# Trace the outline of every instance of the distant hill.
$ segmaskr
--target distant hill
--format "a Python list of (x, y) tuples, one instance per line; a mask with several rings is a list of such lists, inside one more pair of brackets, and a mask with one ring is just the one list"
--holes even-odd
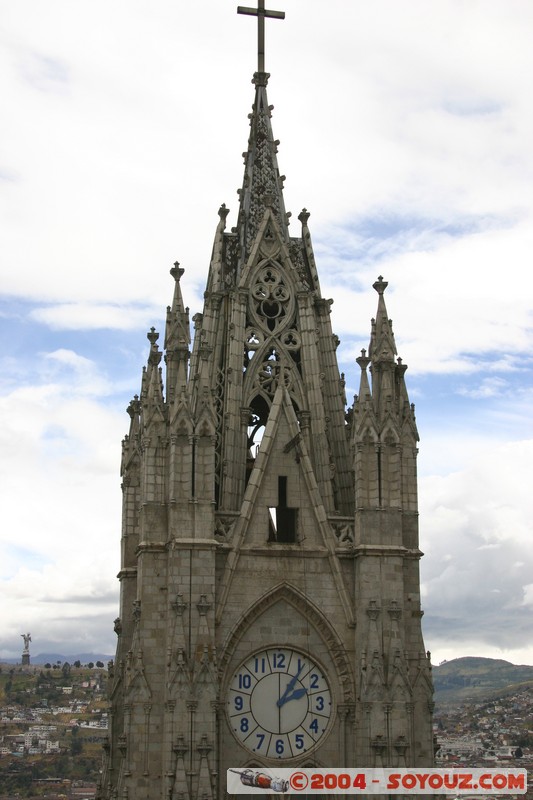
[[(114, 656), (96, 653), (85, 653), (69, 655), (65, 655), (54, 653), (40, 653), (36, 655), (30, 654), (30, 664), (34, 666), (37, 665), (43, 665), (47, 663), (54, 664), (59, 661), (63, 663), (67, 662), (71, 664), (79, 660), (82, 664), (86, 664), (90, 662), (102, 661), (107, 666), (108, 661), (114, 658)], [(21, 664), (21, 656), (17, 658), (12, 658), (0, 659), (3, 663), (16, 664)]]
[(464, 657), (445, 662), (433, 668), (433, 678), (435, 689), (435, 702), (440, 705), (446, 705), (458, 703), (464, 703), (471, 699), (490, 698), (494, 693), (501, 694), (514, 689), (519, 685), (530, 683), (533, 688), (533, 666), (523, 665), (515, 665), (505, 660), (475, 657)]

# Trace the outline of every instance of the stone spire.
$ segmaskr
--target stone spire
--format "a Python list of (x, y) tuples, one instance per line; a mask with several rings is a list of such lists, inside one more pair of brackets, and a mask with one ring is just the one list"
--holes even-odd
[(245, 165), (243, 185), (239, 192), (240, 200), (238, 222), (240, 253), (240, 272), (246, 263), (267, 209), (271, 210), (284, 239), (288, 241), (288, 221), (282, 193), (284, 176), (280, 176), (277, 160), (278, 141), (274, 139), (271, 123), (271, 114), (273, 107), (268, 104), (266, 87), (269, 75), (265, 73), (255, 73), (253, 81), (256, 87), (255, 97), (252, 112), (249, 116), (250, 122), (250, 133), (247, 151), (243, 154)]

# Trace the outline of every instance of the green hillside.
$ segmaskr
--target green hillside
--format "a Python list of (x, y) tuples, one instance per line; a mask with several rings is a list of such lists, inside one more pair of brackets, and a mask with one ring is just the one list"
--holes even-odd
[(495, 693), (503, 694), (507, 690), (511, 691), (519, 685), (531, 683), (533, 688), (533, 666), (523, 665), (515, 665), (505, 660), (474, 657), (464, 657), (443, 663), (433, 668), (433, 677), (435, 688), (435, 700), (438, 705), (445, 705), (465, 702), (472, 699), (489, 698)]

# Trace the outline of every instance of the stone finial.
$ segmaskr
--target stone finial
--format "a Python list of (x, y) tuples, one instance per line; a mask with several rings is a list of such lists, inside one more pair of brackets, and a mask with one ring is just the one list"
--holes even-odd
[(159, 332), (157, 332), (153, 326), (147, 334), (147, 339), (149, 340), (151, 347), (148, 362), (150, 364), (153, 366), (157, 366), (160, 362), (162, 357), (162, 353), (158, 349), (157, 341), (159, 337)]
[(221, 220), (225, 221), (229, 213), (230, 208), (229, 210), (226, 206), (224, 202), (220, 207), (218, 211), (218, 214)]
[[(366, 610), (368, 617), (372, 620), (377, 620), (379, 616), (380, 612), (380, 608), (375, 600), (370, 600), (368, 606)], [(375, 657), (377, 651), (375, 651), (374, 656)]]
[(185, 611), (188, 607), (188, 604), (184, 601), (182, 593), (177, 593), (175, 600), (171, 603), (171, 607), (172, 607), (176, 614), (182, 616)]
[(141, 410), (141, 405), (138, 394), (135, 394), (133, 399), (130, 403), (127, 408), (127, 412), (132, 419), (137, 415), (139, 415)]
[(201, 738), (200, 744), (197, 746), (197, 750), (201, 757), (203, 758), (207, 757), (210, 752), (211, 752), (212, 748), (208, 740), (207, 735), (203, 734)]
[(310, 212), (308, 212), (306, 208), (303, 208), (298, 217), (298, 219), (302, 224), (303, 225), (307, 225), (308, 220), (310, 216)]
[(399, 356), (397, 359), (397, 369), (401, 376), (403, 376), (408, 368), (406, 364), (405, 363), (404, 365), (402, 360)]
[(367, 357), (365, 348), (364, 347), (361, 351), (361, 356), (359, 356), (356, 360), (356, 362), (360, 367), (362, 371), (365, 371), (368, 366), (369, 362), (370, 364), (371, 359)]
[(383, 280), (383, 279), (382, 275), (378, 276), (378, 281), (374, 282), (373, 287), (377, 293), (381, 296), (385, 293), (384, 292), (388, 285), (388, 282)]
[(175, 743), (172, 749), (178, 758), (183, 758), (187, 752), (188, 748), (183, 735), (178, 735)]
[(185, 270), (184, 269), (180, 267), (179, 261), (175, 261), (173, 266), (170, 270), (170, 274), (173, 276), (177, 283), (178, 282), (179, 282)]
[(211, 604), (207, 601), (207, 597), (204, 593), (200, 597), (200, 601), (196, 605), (198, 611), (201, 616), (205, 616), (211, 608)]

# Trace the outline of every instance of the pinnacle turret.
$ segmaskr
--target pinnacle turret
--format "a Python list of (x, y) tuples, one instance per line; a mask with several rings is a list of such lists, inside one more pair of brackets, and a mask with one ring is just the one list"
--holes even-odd
[(361, 371), (359, 395), (358, 396), (359, 403), (366, 406), (371, 405), (372, 398), (367, 369), (370, 363), (370, 359), (366, 354), (364, 347), (361, 351), (361, 355), (355, 360), (360, 367)]
[(397, 353), (392, 326), (392, 321), (388, 317), (384, 297), (384, 293), (389, 283), (384, 281), (381, 275), (378, 279), (372, 286), (379, 295), (378, 308), (375, 320), (372, 320), (372, 331), (369, 349), (369, 356), (373, 364), (383, 361), (394, 361), (394, 357)]
[(147, 366), (143, 369), (143, 374), (141, 394), (141, 400), (144, 412), (144, 422), (146, 426), (147, 417), (146, 412), (149, 408), (153, 409), (157, 407), (162, 411), (164, 405), (163, 396), (162, 373), (160, 365), (162, 355), (157, 344), (159, 334), (153, 326), (147, 334), (147, 338), (150, 343), (150, 348)]
[[(354, 405), (355, 416), (362, 420), (363, 409), (368, 410), (371, 401), (375, 418), (376, 436), (380, 436), (387, 424), (394, 425), (399, 436), (402, 428), (407, 420), (414, 440), (418, 440), (414, 415), (414, 406), (410, 405), (404, 376), (407, 368), (400, 357), (395, 360), (397, 352), (391, 320), (388, 316), (384, 296), (388, 283), (380, 276), (373, 286), (379, 296), (377, 313), (371, 324), (371, 334), (368, 355), (364, 349), (357, 362), (361, 368), (361, 389)], [(368, 366), (373, 380), (370, 387), (367, 373)]]
[(167, 307), (165, 339), (165, 349), (167, 400), (170, 404), (186, 386), (190, 343), (189, 310), (184, 304), (180, 284), (184, 270), (176, 261), (170, 272), (175, 281), (172, 305)]

